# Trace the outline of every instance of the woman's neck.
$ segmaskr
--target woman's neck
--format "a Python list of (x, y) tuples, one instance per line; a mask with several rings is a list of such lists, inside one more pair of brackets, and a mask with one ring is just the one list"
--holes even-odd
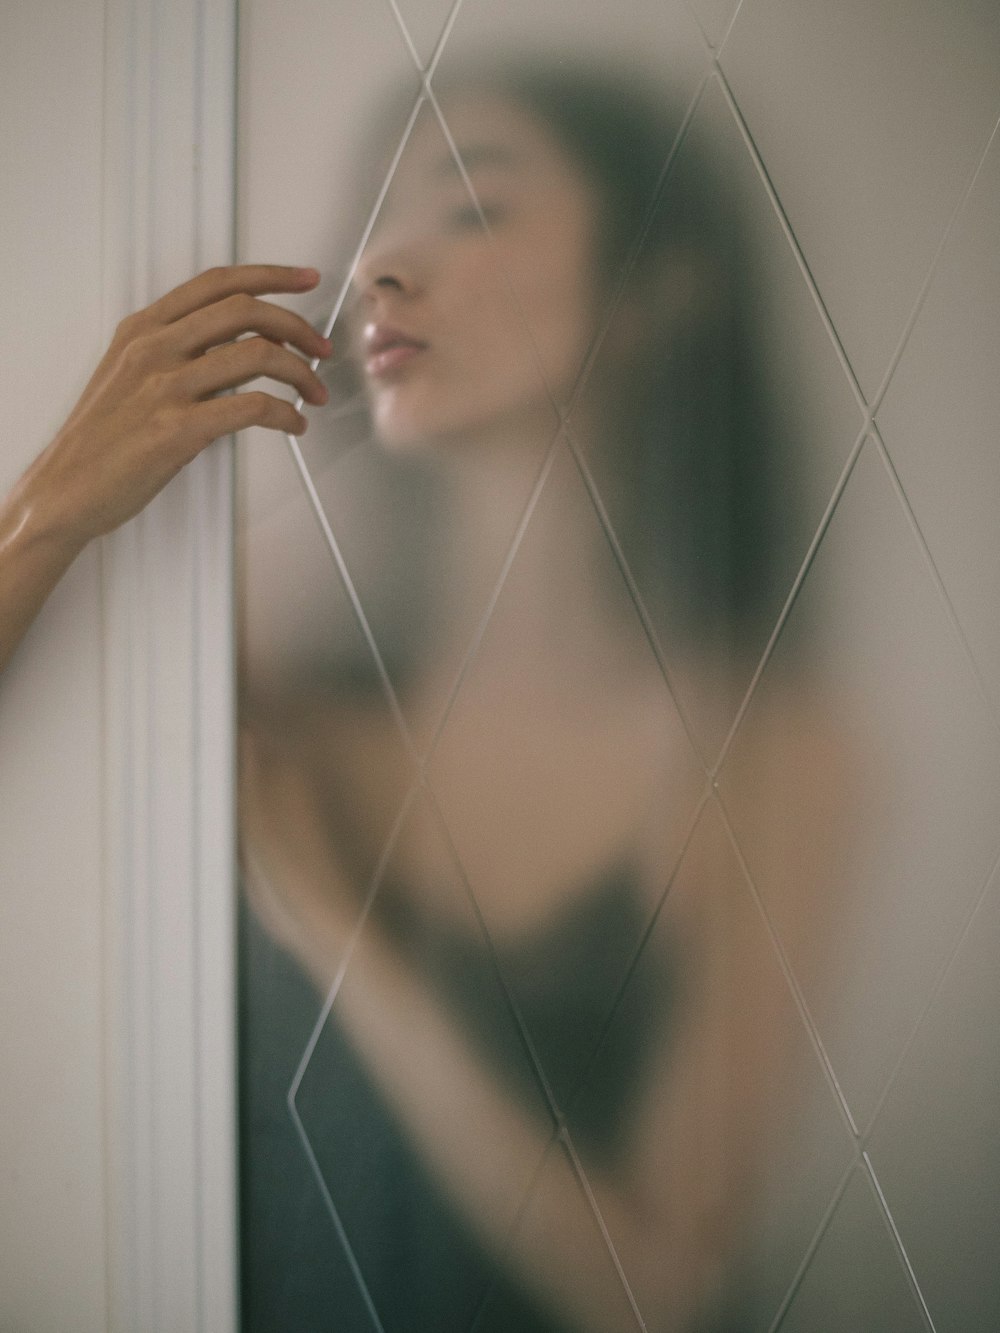
[(505, 601), (506, 622), (541, 659), (571, 654), (579, 662), (581, 653), (600, 651), (614, 631), (601, 561), (607, 550), (598, 518), (566, 440), (560, 436), (553, 416), (548, 434), (522, 432), (505, 440), (476, 441), (455, 452), (445, 464), (452, 507), (452, 537), (457, 598), (482, 598), (482, 587), (494, 588), (516, 539), (517, 544), (501, 597)]

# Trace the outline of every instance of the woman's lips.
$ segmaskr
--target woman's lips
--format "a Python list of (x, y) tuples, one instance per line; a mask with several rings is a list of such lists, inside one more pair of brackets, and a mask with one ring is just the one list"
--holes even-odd
[(365, 327), (363, 337), (365, 352), (364, 368), (367, 375), (374, 379), (390, 375), (407, 364), (427, 347), (426, 343), (389, 326), (369, 324)]

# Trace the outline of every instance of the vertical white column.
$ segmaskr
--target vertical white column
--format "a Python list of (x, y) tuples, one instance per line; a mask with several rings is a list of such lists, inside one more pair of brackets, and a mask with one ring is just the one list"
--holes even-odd
[[(219, 444), (177, 479), (143, 515), (105, 542), (107, 948), (106, 991), (110, 1287), (114, 1330), (225, 1332), (236, 1325), (235, 1057), (231, 447)], [(106, 37), (105, 200), (106, 332), (123, 316), (202, 268), (232, 257), (235, 0), (108, 0)]]

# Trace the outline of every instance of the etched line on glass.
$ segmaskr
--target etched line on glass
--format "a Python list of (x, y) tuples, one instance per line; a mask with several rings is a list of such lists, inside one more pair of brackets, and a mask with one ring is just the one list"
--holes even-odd
[(290, 1110), (294, 1109), (299, 1088), (345, 976), (356, 946), (369, 916), (400, 832), (419, 789), (419, 783), (415, 782), (408, 791), (394, 822), (376, 867), (358, 919), (349, 936), (336, 973), (302, 1055), (286, 1096), (286, 1100)]
[(339, 574), (372, 657), (392, 715), (408, 753), (415, 765), (419, 766), (419, 758), (409, 729), (380, 651), (343, 556), (319, 497), (298, 443), (293, 437), (289, 437), (292, 454), (324, 539)]
[[(526, 1055), (536, 1076), (553, 1121), (548, 1130), (548, 1139), (510, 1226), (502, 1253), (508, 1252), (517, 1228), (530, 1201), (552, 1144), (557, 1141), (560, 1116), (555, 1099), (516, 1003), (510, 992), (495, 952), (493, 942), (442, 814), (433, 793), (424, 781), (417, 780), (409, 790), (384, 847), (359, 919), (352, 931), (338, 970), (305, 1048), (286, 1098), (289, 1113), (303, 1142), (311, 1167), (316, 1175), (325, 1201), (340, 1237), (353, 1272), (372, 1315), (377, 1318), (367, 1289), (297, 1106), (298, 1091), (342, 984), (356, 946), (376, 898), (401, 831), (418, 795), (423, 794), (432, 804), (471, 907), (485, 939), (492, 967)], [(485, 1307), (494, 1281), (482, 1298)]]
[(460, 664), (448, 695), (444, 709), (430, 740), (425, 757), (421, 764), (421, 771), (426, 772), (458, 696), (476, 658), (508, 578), (511, 569), (553, 464), (561, 435), (561, 430), (557, 426), (553, 437), (547, 448), (531, 491), (489, 598)]
[(878, 454), (887, 473), (894, 492), (902, 508), (907, 521), (929, 570), (937, 592), (961, 647), (962, 653), (971, 672), (982, 700), (996, 729), (1000, 732), (1000, 714), (986, 682), (935, 560), (877, 424), (873, 423), (871, 432)]
[(867, 1151), (862, 1154), (862, 1160), (884, 1216), (885, 1220), (905, 1270), (912, 1291), (918, 1303), (928, 1333), (936, 1333), (936, 1328), (899, 1231)]
[[(495, 241), (492, 230), (467, 171), (454, 138), (429, 80), (424, 79), (425, 94), (433, 108), (464, 187), (477, 212), (480, 224), (495, 247)], [(496, 263), (496, 269), (502, 280), (504, 289), (521, 325), (541, 384), (558, 420), (562, 421), (563, 413), (544, 374), (543, 365), (533, 333), (524, 315), (522, 304), (510, 281), (506, 268), (498, 259)]]
[(728, 41), (735, 26), (738, 17), (743, 7), (744, 0), (738, 0), (738, 2), (713, 55), (717, 58), (721, 53), (725, 45)]
[(576, 1085), (570, 1093), (569, 1104), (570, 1114), (591, 1073), (601, 1057), (603, 1048), (649, 941), (657, 927), (659, 920), (702, 818), (703, 812), (711, 794), (710, 787), (706, 785), (698, 802), (675, 864), (659, 897), (643, 932), (634, 949), (607, 1015), (603, 1021), (592, 1051)]
[(769, 1328), (768, 1333), (777, 1333), (795, 1298), (817, 1250), (829, 1228), (838, 1207), (852, 1176), (858, 1168), (859, 1157), (855, 1157), (847, 1167), (831, 1198), (829, 1203)]
[(426, 774), (421, 774), (422, 788), (435, 813), (471, 909), (485, 940), (492, 968), (518, 1033), (519, 1039), (539, 1084), (549, 1112), (556, 1127), (561, 1123), (562, 1113), (515, 996), (509, 986), (495, 943), (436, 795)]
[(698, 12), (693, 5), (692, 0), (683, 0), (683, 7), (693, 21), (703, 45), (710, 57), (714, 54), (714, 46)]
[(415, 65), (421, 76), (430, 76), (436, 66), (462, 6), (465, 0), (455, 0), (436, 43), (425, 71), (398, 4), (396, 0), (387, 0), (401, 31)]
[(869, 405), (807, 261), (741, 109), (730, 86), (724, 71), (716, 58), (714, 70), (727, 104), (763, 185), (810, 293), (862, 414), (869, 416)]
[(397, 0), (388, 0), (388, 4), (397, 24), (410, 55), (418, 72), (423, 73), (423, 68), (420, 58), (403, 17), (398, 7)]
[(904, 353), (923, 308), (953, 231), (973, 193), (995, 140), (1000, 132), (1000, 119), (998, 119), (989, 136), (985, 147), (979, 156), (948, 220), (929, 265), (912, 311), (905, 325), (897, 347), (891, 358), (882, 382), (872, 401), (871, 410), (874, 415), (879, 409)]
[(606, 509), (597, 484), (576, 441), (571, 428), (567, 425), (564, 431), (570, 451), (627, 590), (665, 683), (666, 687), (689, 741), (694, 757), (707, 778), (709, 773), (698, 747), (693, 730), (683, 707), (667, 661), (638, 585)]
[[(340, 577), (356, 619), (370, 651), (386, 698), (407, 752), (415, 764), (419, 763), (412, 737), (367, 617), (320, 499), (297, 438), (286, 434), (288, 445), (325, 543)], [(324, 329), (325, 336), (329, 337), (339, 315), (359, 264), (424, 101), (422, 94), (418, 94), (386, 176), (370, 214), (344, 281)], [(304, 401), (300, 395), (295, 406), (300, 410)], [(317, 358), (312, 363), (314, 370), (318, 364)]]
[(429, 81), (433, 76), (444, 50), (446, 44), (449, 39), (459, 14), (464, 4), (464, 0), (456, 0), (443, 29), (439, 40), (426, 70), (425, 81)]
[(623, 262), (621, 275), (615, 285), (608, 306), (607, 318), (596, 333), (586, 354), (576, 381), (572, 388), (565, 412), (566, 418), (570, 417), (575, 403), (581, 396), (586, 383), (644, 247), (658, 210), (662, 204), (665, 187), (675, 161), (686, 139), (710, 78), (710, 71), (705, 71), (686, 110), (653, 190), (645, 216)]
[(777, 959), (811, 1043), (820, 1062), (829, 1085), (835, 1096), (836, 1103), (853, 1139), (857, 1142), (860, 1137), (858, 1128), (831, 1061), (788, 957), (779, 933), (770, 916), (737, 839), (720, 793), (714, 789), (713, 795), (748, 889), (765, 926)]
[(710, 775), (713, 781), (717, 779), (728, 755), (736, 735), (749, 708), (761, 678), (774, 652), (777, 643), (805, 580), (810, 570), (864, 446), (868, 433), (867, 422), (857, 437), (790, 590), (732, 723)]
[[(505, 285), (527, 335), (536, 365), (553, 407), (562, 421), (568, 419), (574, 401), (578, 398), (598, 348), (606, 335), (622, 293), (636, 264), (660, 203), (665, 182), (694, 117), (710, 75), (706, 70), (690, 101), (653, 189), (648, 209), (623, 264), (622, 276), (615, 286), (604, 325), (595, 335), (586, 353), (565, 407), (556, 400), (545, 380), (537, 347), (516, 294), (511, 287), (504, 266), (498, 261), (498, 269), (504, 277)], [(429, 75), (424, 80), (426, 95), (434, 106), (465, 187), (474, 203), (485, 231), (492, 238), (492, 232), (445, 117), (438, 102)]]
[[(410, 138), (419, 113), (424, 104), (424, 97), (421, 90), (416, 96), (398, 145), (391, 160), (386, 177), (380, 188), (374, 204), (370, 211), (361, 237), (348, 268), (348, 273), (342, 285), (324, 328), (324, 335), (329, 338), (351, 286), (357, 269), (370, 238)], [(296, 404), (299, 409), (304, 401), (300, 396)], [(315, 367), (319, 361), (317, 357), (311, 364)], [(290, 444), (296, 437), (288, 436)]]
[(684, 7), (692, 18), (698, 29), (709, 56), (714, 58), (724, 45), (731, 31), (738, 13), (742, 6), (743, 0), (738, 1), (731, 16), (725, 24), (722, 35), (717, 44), (713, 42), (691, 0), (684, 0)]
[(558, 1129), (555, 1129), (541, 1156), (512, 1222), (498, 1256), (497, 1265), (498, 1270), (484, 1294), (469, 1326), (468, 1333), (475, 1333), (488, 1310), (490, 1301), (499, 1281), (499, 1270), (511, 1252), (516, 1234), (540, 1184), (541, 1178), (553, 1150), (557, 1148), (560, 1141)]
[(638, 1328), (644, 1333), (648, 1333), (647, 1327), (602, 1213), (595, 1194), (575, 1147), (570, 1131), (566, 1128), (561, 1137), (561, 1146), (567, 1157), (580, 1185), (627, 1299)]
[(915, 1043), (928, 1016), (943, 989), (956, 962), (988, 897), (1000, 870), (1000, 854), (998, 856), (986, 877), (968, 918), (938, 971), (930, 990), (880, 1094), (862, 1138), (866, 1148), (875, 1131), (879, 1117), (911, 1049)]
[[(645, 218), (633, 243), (614, 293), (604, 325), (592, 342), (564, 408), (553, 395), (543, 373), (537, 348), (516, 294), (512, 289), (502, 264), (498, 262), (497, 267), (504, 280), (504, 286), (527, 336), (535, 366), (551, 406), (564, 427), (614, 315), (615, 309), (640, 254), (660, 200), (665, 181), (687, 133), (709, 77), (706, 72), (690, 102), (655, 186)], [(428, 759), (437, 743), (462, 682), (467, 674), (501, 592), (523, 534), (524, 527), (536, 502), (544, 474), (537, 484), (505, 560), (501, 577), (492, 594), (487, 612), (481, 621), (472, 644), (460, 668), (459, 676), (431, 742)], [(667, 684), (670, 694), (697, 755), (692, 730), (682, 709), (637, 587), (604, 507), (599, 504), (599, 516)], [(425, 91), (433, 105), (464, 185), (478, 212), (481, 224), (492, 240), (492, 233), (443, 112), (438, 103), (428, 75), (425, 81)], [(596, 484), (581, 459), (568, 433), (563, 431), (593, 499), (597, 496)], [(542, 465), (542, 471), (546, 476), (558, 438), (558, 431)]]
[[(572, 405), (582, 388), (583, 382), (614, 313), (614, 307), (638, 257), (659, 203), (664, 183), (690, 125), (709, 77), (706, 73), (692, 98), (659, 176), (645, 220), (628, 258), (604, 327), (597, 335), (588, 352), (565, 409), (556, 400), (544, 376), (537, 349), (516, 294), (512, 289), (502, 264), (498, 262), (497, 268), (504, 281), (504, 287), (525, 331), (539, 378), (558, 421), (565, 422)], [(440, 40), (434, 61), (423, 81), (423, 92), (412, 112), (407, 128), (351, 266), (352, 276), (360, 260), (421, 106), (430, 101), (432, 105), (464, 185), (479, 214), (481, 224), (492, 240), (492, 233), (449, 127), (431, 86), (430, 79), (462, 0), (455, 6)], [(435, 731), (425, 762), (429, 760), (484, 634), (523, 535), (524, 527), (537, 499), (537, 491), (544, 479), (542, 474), (531, 497), (504, 563), (502, 575), (492, 594), (487, 612), (480, 622), (473, 642), (462, 663), (443, 715)], [(602, 524), (612, 543), (612, 547), (662, 671), (675, 706), (697, 755), (690, 726), (681, 708), (665, 662), (652, 632), (651, 622), (639, 598), (637, 585), (627, 565), (617, 537), (613, 536), (609, 518), (601, 505)], [(348, 592), (365, 634), (376, 657), (376, 663), (385, 685), (388, 677), (353, 585), (348, 583)], [(325, 330), (328, 337), (338, 316), (351, 280), (347, 278)], [(293, 437), (287, 437), (301, 471), (307, 468)], [(542, 466), (542, 473), (547, 473), (558, 437), (558, 430)], [(332, 554), (343, 579), (346, 574), (346, 567), (338, 550), (333, 550)], [(596, 496), (596, 485), (587, 471), (588, 489)], [(394, 713), (399, 709), (398, 701), (393, 691), (390, 696)], [(320, 520), (326, 536), (330, 526), (325, 519)], [(412, 741), (407, 730), (405, 734), (408, 748), (412, 751)], [(579, 467), (581, 463), (578, 450), (573, 449)], [(316, 494), (311, 484), (307, 482), (307, 491)]]
[(342, 983), (351, 957), (369, 914), (382, 881), (388, 861), (403, 823), (419, 787), (415, 782), (404, 800), (372, 878), (372, 882), (360, 915), (350, 936), (333, 982), (328, 991), (325, 1002), (315, 1023), (286, 1095), (286, 1106), (333, 1223), (349, 1266), (367, 1309), (378, 1333), (385, 1333), (370, 1293), (298, 1109), (297, 1096), (302, 1081)]
[(290, 1104), (289, 1110), (304, 1151), (314, 1174), (341, 1244), (344, 1254), (374, 1327), (377, 1333), (385, 1333), (367, 1285), (311, 1144), (294, 1104)]

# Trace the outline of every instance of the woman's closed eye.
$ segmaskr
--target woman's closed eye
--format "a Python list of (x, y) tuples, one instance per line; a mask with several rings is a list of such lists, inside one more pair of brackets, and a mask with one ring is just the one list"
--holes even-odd
[(481, 227), (484, 221), (490, 227), (498, 225), (506, 219), (508, 212), (507, 206), (499, 202), (484, 202), (477, 206), (470, 201), (450, 210), (448, 214), (448, 222), (451, 227), (460, 230)]

